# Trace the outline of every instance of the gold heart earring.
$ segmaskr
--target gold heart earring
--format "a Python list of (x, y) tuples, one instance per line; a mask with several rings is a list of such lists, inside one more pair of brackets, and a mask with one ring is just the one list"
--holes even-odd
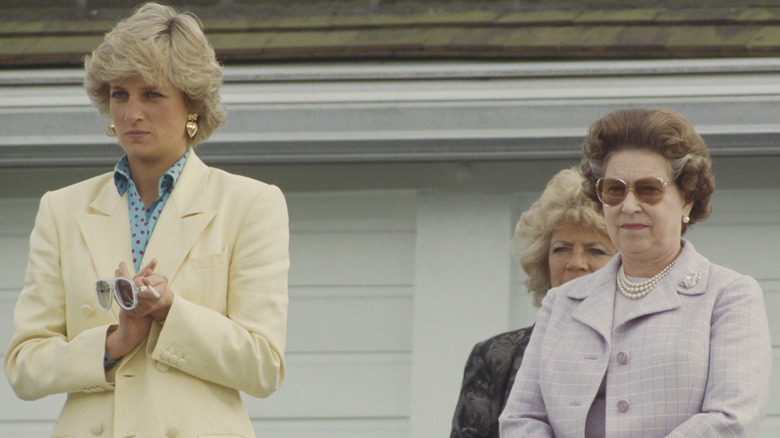
[(112, 122), (110, 122), (107, 127), (106, 131), (106, 135), (110, 137), (116, 137), (117, 135), (115, 124)]
[(190, 138), (193, 138), (196, 134), (198, 130), (197, 119), (198, 121), (198, 114), (188, 114), (187, 119), (189, 120), (186, 124), (186, 129), (188, 134)]

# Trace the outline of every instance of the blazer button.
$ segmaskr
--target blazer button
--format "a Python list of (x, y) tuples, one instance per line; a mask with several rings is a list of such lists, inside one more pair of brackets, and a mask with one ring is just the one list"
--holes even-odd
[(621, 413), (625, 413), (629, 410), (630, 406), (629, 402), (626, 400), (619, 400), (617, 404), (618, 411)]
[(176, 363), (176, 367), (179, 368), (183, 368), (185, 364), (185, 360), (183, 359), (179, 359)]
[(164, 351), (161, 355), (162, 360), (163, 360), (167, 361), (171, 355), (172, 354), (168, 351)]
[(95, 312), (93, 307), (85, 304), (86, 305), (82, 305), (80, 309), (82, 314), (86, 317), (90, 317), (94, 315)]
[(627, 352), (626, 352), (620, 351), (622, 352), (617, 353), (617, 359), (618, 363), (622, 365), (626, 365), (629, 361), (629, 356)]
[(156, 367), (160, 372), (166, 372), (168, 371), (170, 367), (166, 364), (161, 362), (157, 362)]
[(169, 356), (168, 361), (171, 365), (175, 365), (179, 358), (176, 354), (173, 354)]
[(103, 426), (99, 423), (95, 423), (91, 425), (90, 430), (93, 435), (97, 436), (102, 434), (103, 432)]

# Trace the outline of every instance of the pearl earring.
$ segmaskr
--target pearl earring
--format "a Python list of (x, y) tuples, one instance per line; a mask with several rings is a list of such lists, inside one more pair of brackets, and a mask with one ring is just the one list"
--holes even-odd
[(690, 221), (690, 217), (688, 215), (684, 215), (682, 219), (682, 221), (684, 224), (688, 224)]

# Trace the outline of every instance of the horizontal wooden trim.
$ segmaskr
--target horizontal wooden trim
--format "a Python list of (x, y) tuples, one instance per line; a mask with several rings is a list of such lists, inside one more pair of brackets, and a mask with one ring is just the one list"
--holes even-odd
[[(576, 159), (588, 125), (615, 108), (663, 106), (678, 110), (691, 120), (708, 143), (713, 156), (780, 156), (780, 130), (774, 116), (780, 101), (780, 58), (763, 60), (733, 59), (678, 62), (518, 63), (404, 63), (385, 65), (376, 63), (226, 67), (223, 99), (228, 108), (228, 122), (199, 151), (206, 161), (216, 165), (280, 163), (354, 163)], [(80, 85), (81, 71), (65, 70), (59, 75), (54, 72), (4, 72), (0, 77), (0, 168), (108, 166), (114, 163), (122, 151), (104, 134), (106, 120), (90, 105)]]

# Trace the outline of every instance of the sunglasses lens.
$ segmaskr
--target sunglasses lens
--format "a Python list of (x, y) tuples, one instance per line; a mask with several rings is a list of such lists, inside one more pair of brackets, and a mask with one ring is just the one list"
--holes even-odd
[(134, 308), (136, 304), (135, 300), (134, 289), (132, 284), (129, 280), (125, 279), (117, 279), (116, 282), (117, 297), (122, 307), (129, 310)]
[(104, 310), (108, 310), (111, 305), (112, 296), (111, 295), (111, 286), (109, 282), (104, 280), (98, 280), (96, 283), (96, 289), (98, 300), (100, 307)]
[(627, 191), (626, 185), (622, 180), (611, 178), (603, 178), (598, 181), (597, 186), (597, 193), (600, 200), (605, 204), (611, 206), (619, 204), (625, 199)]
[(643, 202), (651, 205), (660, 202), (663, 197), (664, 191), (664, 184), (659, 180), (655, 178), (645, 178), (637, 180), (634, 184), (634, 190), (638, 198)]

